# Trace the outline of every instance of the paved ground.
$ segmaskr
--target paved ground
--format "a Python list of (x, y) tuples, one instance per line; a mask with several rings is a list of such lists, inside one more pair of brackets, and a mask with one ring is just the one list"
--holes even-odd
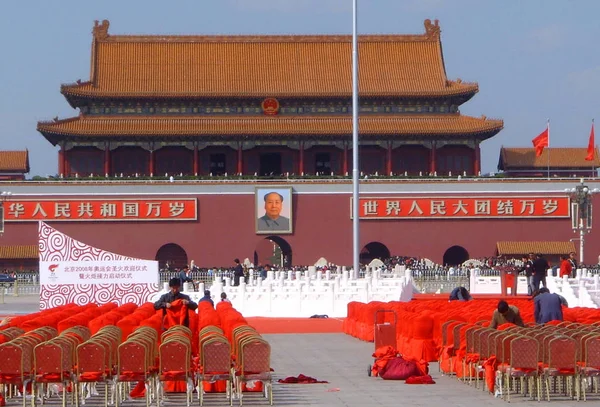
[(12, 315), (17, 314), (27, 314), (39, 311), (39, 295), (23, 295), (16, 297), (8, 294), (3, 297), (4, 303), (2, 303), (2, 298), (0, 295), (0, 316)]
[[(436, 363), (429, 367), (436, 385), (408, 385), (401, 381), (387, 381), (367, 376), (367, 368), (372, 362), (373, 344), (363, 342), (343, 334), (269, 334), (264, 336), (272, 345), (272, 364), (275, 380), (289, 376), (296, 376), (300, 373), (330, 382), (325, 384), (302, 385), (274, 384), (274, 405), (291, 407), (311, 405), (316, 406), (355, 406), (359, 407), (408, 405), (413, 406), (466, 406), (470, 407), (497, 406), (507, 405), (504, 401), (460, 382), (456, 378), (439, 375)], [(10, 314), (9, 309), (18, 312), (31, 312), (35, 310), (36, 298), (20, 297), (0, 305), (0, 315)], [(244, 396), (244, 405), (268, 405), (267, 401), (257, 393)], [(210, 406), (227, 405), (223, 395), (210, 394), (205, 403)], [(178, 394), (170, 397), (165, 403), (165, 407), (185, 406), (183, 395)], [(523, 406), (540, 406), (536, 401), (515, 397), (510, 403)], [(565, 399), (558, 399), (551, 404), (563, 406), (575, 406), (578, 402)], [(92, 407), (103, 405), (103, 398), (95, 397), (85, 404)], [(144, 399), (126, 402), (124, 406), (145, 406)], [(59, 400), (56, 396), (45, 405), (60, 406)], [(18, 406), (20, 401), (11, 399), (6, 406)], [(600, 401), (588, 401), (588, 404), (600, 405)]]

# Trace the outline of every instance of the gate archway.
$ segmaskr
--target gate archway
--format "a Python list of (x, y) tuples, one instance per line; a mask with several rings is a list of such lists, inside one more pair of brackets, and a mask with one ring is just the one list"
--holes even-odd
[(461, 246), (456, 245), (447, 249), (444, 254), (443, 259), (443, 264), (446, 265), (454, 266), (462, 264), (470, 258), (467, 250)]
[(359, 258), (361, 264), (367, 265), (374, 259), (380, 259), (381, 261), (385, 261), (391, 257), (389, 249), (383, 244), (379, 242), (370, 242), (362, 248)]
[(188, 258), (187, 254), (184, 249), (180, 246), (174, 243), (169, 243), (160, 247), (157, 252), (155, 258), (159, 263), (159, 269), (163, 269), (167, 268), (167, 262), (171, 271), (175, 268), (182, 268), (188, 264)]
[(268, 265), (282, 266), (287, 268), (292, 266), (292, 249), (289, 243), (284, 239), (279, 236), (267, 236), (258, 243), (254, 252), (254, 266), (270, 264)]

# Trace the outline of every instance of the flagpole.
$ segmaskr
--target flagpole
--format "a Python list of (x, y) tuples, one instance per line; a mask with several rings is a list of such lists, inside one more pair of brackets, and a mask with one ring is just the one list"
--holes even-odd
[(548, 142), (547, 153), (548, 151), (547, 158), (547, 175), (549, 181), (550, 179), (550, 123), (549, 125), (550, 122), (548, 118), (547, 123)]
[[(594, 168), (595, 152), (595, 145), (593, 145), (593, 149), (592, 158), (591, 163), (592, 161), (591, 167), (592, 165), (592, 169), (591, 173), (592, 179), (595, 178), (595, 172), (596, 172)], [(592, 120), (592, 130), (590, 131), (594, 132), (594, 117)]]
[(355, 278), (359, 278), (360, 268), (359, 258), (360, 252), (359, 227), (359, 153), (358, 115), (359, 113), (358, 94), (358, 42), (357, 38), (358, 10), (358, 0), (353, 0), (353, 19), (352, 42), (352, 141), (353, 163), (352, 175), (353, 183), (353, 206), (352, 210), (353, 214), (353, 269)]

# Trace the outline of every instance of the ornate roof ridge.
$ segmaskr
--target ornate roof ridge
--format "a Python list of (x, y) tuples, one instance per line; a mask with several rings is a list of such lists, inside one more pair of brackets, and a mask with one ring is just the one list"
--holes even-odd
[[(105, 114), (84, 115), (80, 115), (62, 119), (56, 117), (51, 120), (39, 121), (38, 124), (59, 124), (82, 119), (99, 121), (106, 120), (140, 120), (144, 119), (159, 120), (188, 120), (192, 119), (205, 120), (219, 120), (223, 121), (244, 119), (251, 120), (328, 120), (352, 119), (350, 115), (332, 114), (300, 115), (276, 115), (272, 116), (264, 115), (246, 115), (242, 114), (212, 115), (184, 114), (180, 115), (163, 115), (121, 114), (117, 115)], [(455, 120), (457, 117), (472, 120), (494, 122), (504, 122), (499, 118), (491, 118), (484, 115), (479, 117), (454, 113), (404, 113), (402, 114), (361, 114), (359, 119), (378, 120), (383, 120), (388, 121), (402, 119), (420, 119), (424, 120), (433, 119), (442, 119)]]
[[(111, 22), (104, 20), (100, 24), (96, 19), (93, 31), (94, 40), (104, 42), (156, 42), (160, 43), (181, 42), (236, 43), (259, 43), (263, 42), (282, 43), (304, 43), (324, 42), (329, 43), (346, 42), (351, 43), (352, 35), (342, 34), (289, 34), (255, 35), (247, 34), (225, 35), (221, 34), (205, 35), (158, 34), (144, 35), (127, 34), (113, 35), (107, 33)], [(407, 42), (430, 41), (440, 41), (441, 31), (438, 20), (432, 22), (428, 19), (424, 21), (425, 33), (421, 34), (362, 34), (358, 36), (358, 42)]]

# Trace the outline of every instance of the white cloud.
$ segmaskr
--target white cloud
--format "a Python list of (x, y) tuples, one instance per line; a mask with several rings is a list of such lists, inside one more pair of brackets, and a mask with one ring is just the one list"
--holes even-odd
[(591, 93), (597, 94), (600, 90), (600, 66), (596, 66), (591, 68), (580, 71), (572, 72), (568, 74), (567, 79), (569, 84), (572, 88), (578, 92)]
[(565, 44), (566, 35), (564, 27), (557, 24), (538, 27), (529, 32), (524, 43), (527, 48), (532, 51), (544, 52), (558, 48)]
[(347, 0), (229, 0), (235, 7), (242, 10), (261, 11), (274, 11), (287, 13), (291, 13), (303, 11), (313, 11), (344, 12), (351, 11), (352, 7), (351, 1)]

